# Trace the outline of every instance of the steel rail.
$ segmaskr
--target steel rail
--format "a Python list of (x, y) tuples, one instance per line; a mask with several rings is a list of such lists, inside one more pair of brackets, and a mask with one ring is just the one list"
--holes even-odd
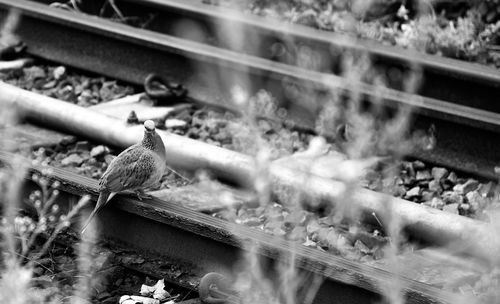
[[(500, 70), (483, 65), (426, 54), (397, 47), (389, 46), (365, 39), (360, 39), (343, 34), (321, 31), (301, 25), (282, 22), (242, 13), (232, 9), (204, 4), (198, 0), (121, 0), (115, 2), (125, 15), (132, 16), (143, 13), (153, 13), (157, 16), (145, 27), (149, 30), (207, 43), (215, 38), (217, 46), (251, 55), (270, 59), (275, 57), (271, 50), (277, 42), (288, 48), (286, 63), (297, 65), (299, 62), (292, 46), (310, 46), (312, 51), (322, 56), (322, 64), (317, 67), (318, 71), (329, 73), (337, 73), (344, 54), (367, 54), (381, 74), (388, 75), (389, 71), (399, 70), (403, 76), (408, 70), (417, 69), (422, 71), (422, 82), (416, 93), (421, 96), (438, 99), (471, 107), (500, 113), (500, 106), (497, 101), (500, 88)], [(403, 77), (389, 81), (389, 85), (401, 91)], [(182, 32), (182, 26), (189, 27), (201, 34), (195, 35), (187, 31)], [(41, 0), (47, 4), (51, 1)]]
[[(496, 178), (493, 168), (500, 163), (499, 144), (495, 139), (500, 128), (500, 114), (388, 89), (382, 89), (359, 83), (348, 83), (344, 78), (308, 70), (178, 38), (131, 27), (94, 17), (51, 8), (39, 3), (22, 0), (0, 0), (0, 16), (3, 20), (11, 9), (18, 11), (22, 16), (15, 32), (28, 46), (28, 52), (34, 56), (141, 85), (147, 75), (153, 72), (185, 85), (189, 90), (190, 97), (203, 102), (231, 105), (232, 88), (237, 84), (251, 92), (261, 89), (266, 89), (287, 107), (290, 121), (313, 126), (317, 110), (322, 102), (320, 97), (315, 98), (316, 104), (310, 105), (304, 102), (314, 96), (333, 91), (350, 92), (361, 92), (369, 100), (375, 96), (393, 107), (411, 106), (418, 115), (414, 116), (415, 128), (427, 130), (432, 124), (436, 126), (437, 145), (433, 151), (417, 151), (414, 156), (449, 167), (491, 178)], [(287, 89), (292, 85), (298, 88), (293, 95)]]
[[(393, 215), (409, 234), (416, 238), (435, 245), (453, 247), (455, 252), (459, 251), (489, 261), (496, 261), (500, 243), (491, 225), (465, 217), (424, 206), (388, 195), (364, 189), (356, 189), (349, 197), (350, 204), (366, 216), (363, 220), (374, 220), (374, 214), (380, 223), (387, 225)], [(142, 126), (126, 124), (121, 120), (72, 104), (28, 91), (0, 82), (0, 104), (7, 108), (15, 108), (17, 115), (30, 121), (109, 145), (115, 145), (123, 149), (141, 140), (143, 133)], [(170, 166), (193, 173), (203, 167), (219, 179), (245, 187), (250, 185), (252, 189), (255, 172), (254, 157), (160, 130), (158, 132), (165, 144), (167, 162)], [(290, 194), (298, 193), (313, 206), (320, 202), (334, 205), (345, 200), (346, 191), (353, 188), (348, 186), (343, 182), (314, 175), (302, 170), (290, 168), (278, 161), (269, 165), (270, 188), (284, 204), (288, 203)], [(387, 217), (388, 206), (390, 206), (392, 216)], [(285, 197), (280, 197), (279, 193), (286, 193)]]
[[(199, 266), (200, 275), (213, 271), (232, 275), (243, 251), (248, 250), (248, 245), (252, 244), (262, 258), (272, 265), (273, 261), (281, 261), (293, 257), (295, 264), (306, 273), (313, 273), (325, 278), (313, 303), (331, 303), (332, 299), (337, 303), (345, 304), (373, 302), (381, 300), (382, 286), (397, 276), (405, 294), (406, 303), (455, 303), (457, 295), (439, 289), (390, 272), (386, 270), (365, 265), (337, 256), (288, 241), (280, 237), (275, 237), (253, 228), (235, 224), (186, 208), (173, 197), (167, 202), (155, 198), (139, 201), (129, 196), (120, 195), (119, 200), (103, 210), (98, 217), (103, 236), (117, 240), (148, 252), (155, 252)], [(36, 165), (27, 165), (28, 172), (43, 174), (51, 181), (60, 181), (60, 192), (78, 196), (89, 194), (96, 197), (98, 193), (98, 181), (77, 174), (61, 168)], [(20, 160), (19, 156), (6, 152), (0, 151), (0, 162), (8, 164), (14, 159)], [(61, 206), (65, 206), (69, 200), (67, 195), (62, 195)], [(31, 164), (30, 160), (24, 159), (23, 164)], [(32, 174), (27, 174), (27, 179), (31, 178)]]

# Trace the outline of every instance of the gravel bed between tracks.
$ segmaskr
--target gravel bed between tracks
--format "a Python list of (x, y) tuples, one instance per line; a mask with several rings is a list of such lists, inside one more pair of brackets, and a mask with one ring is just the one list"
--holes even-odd
[[(459, 175), (444, 168), (430, 166), (418, 160), (391, 162), (389, 165), (382, 163), (368, 169), (360, 184), (372, 190), (381, 191), (438, 209), (488, 221), (488, 209), (499, 207), (500, 188), (496, 183), (490, 182), (482, 183), (472, 178)], [(308, 246), (330, 251), (357, 260), (367, 260), (377, 259), (383, 256), (381, 249), (387, 241), (382, 232), (373, 227), (365, 227), (355, 230), (337, 223), (329, 216), (303, 210), (290, 210), (274, 202), (270, 206), (223, 211), (213, 215), (232, 221), (254, 227), (275, 235), (280, 235)], [(251, 129), (239, 119), (230, 114), (201, 109), (202, 110), (186, 110), (166, 119), (165, 126), (169, 131), (226, 148), (246, 153), (256, 152), (255, 130), (264, 135), (260, 139), (273, 148), (272, 159), (288, 155), (305, 150), (312, 135), (299, 133), (267, 121), (261, 121)], [(0, 75), (1, 79), (24, 88), (85, 106), (115, 99), (134, 92), (134, 88), (102, 77), (88, 77), (64, 67), (43, 65), (25, 68), (21, 71)], [(39, 148), (33, 151), (31, 157), (41, 163), (75, 170), (80, 174), (97, 179), (101, 176), (115, 155), (120, 152), (108, 147), (79, 140), (71, 135), (55, 146)], [(170, 171), (165, 176), (161, 187), (181, 187), (189, 183)], [(264, 108), (272, 103), (272, 97), (261, 91), (252, 101)], [(395, 168), (396, 175), (386, 173)], [(334, 149), (336, 143), (330, 143), (329, 148)], [(91, 100), (84, 96), (92, 96)]]
[(41, 94), (76, 104), (85, 107), (119, 98), (128, 95), (133, 94), (135, 90), (133, 86), (124, 85), (119, 82), (95, 75), (83, 74), (63, 66), (59, 66), (39, 64), (24, 68), (3, 73), (0, 73), (0, 80), (15, 86)]

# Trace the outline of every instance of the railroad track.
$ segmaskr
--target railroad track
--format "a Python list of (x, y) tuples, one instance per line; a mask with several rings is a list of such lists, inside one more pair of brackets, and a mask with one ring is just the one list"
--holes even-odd
[[(142, 28), (155, 32), (215, 46), (245, 54), (295, 65), (305, 64), (298, 59), (298, 46), (307, 47), (321, 59), (321, 64), (307, 65), (306, 68), (342, 76), (342, 60), (344, 55), (366, 54), (380, 73), (387, 74), (397, 69), (402, 77), (389, 79), (388, 86), (399, 90), (404, 88), (405, 74), (416, 68), (422, 69), (422, 83), (415, 91), (419, 95), (498, 113), (500, 109), (496, 104), (496, 95), (500, 86), (500, 75), (497, 69), (466, 62), (417, 53), (400, 48), (387, 46), (363, 39), (358, 39), (340, 34), (315, 30), (301, 25), (283, 23), (241, 13), (231, 9), (203, 4), (202, 1), (192, 0), (185, 1), (173, 0), (162, 1), (154, 0), (135, 1), (131, 0), (122, 0), (114, 2), (123, 14), (130, 17), (149, 14), (155, 16)], [(93, 9), (83, 7), (84, 12), (98, 14), (96, 7), (102, 7), (102, 3), (92, 3)], [(201, 33), (195, 35), (179, 27), (183, 25)], [(230, 36), (234, 29), (238, 30), (238, 37)], [(245, 43), (238, 43), (239, 36), (245, 37)], [(278, 55), (273, 49), (277, 48), (281, 50)], [(36, 1), (47, 4), (54, 1)]]
[[(299, 274), (311, 278), (319, 274), (324, 280), (317, 293), (314, 303), (329, 303), (333, 298), (339, 303), (364, 303), (382, 300), (379, 295), (381, 282), (388, 282), (394, 274), (386, 270), (356, 263), (340, 257), (303, 246), (298, 246), (292, 242), (272, 236), (255, 229), (231, 223), (184, 207), (182, 202), (173, 197), (167, 201), (155, 199), (140, 201), (128, 196), (121, 196), (117, 202), (102, 212), (100, 219), (103, 236), (120, 241), (139, 251), (154, 252), (199, 266), (190, 275), (202, 277), (206, 272), (213, 271), (226, 274), (229, 278), (240, 257), (241, 251), (245, 249), (245, 244), (251, 243), (255, 245), (265, 264), (272, 265), (293, 254), (297, 266), (303, 270)], [(61, 184), (61, 205), (68, 201), (70, 196), (90, 194), (96, 197), (98, 184), (96, 180), (80, 176), (70, 171), (54, 167), (38, 166), (31, 166), (28, 172), (40, 174), (50, 169), (51, 173), (47, 176), (51, 182), (58, 180)], [(401, 276), (407, 303), (452, 303), (457, 299), (455, 295), (432, 286)], [(0, 157), (2, 163), (11, 163), (16, 156), (9, 153), (1, 152)]]
[[(15, 33), (28, 45), (27, 51), (30, 55), (105, 75), (136, 84), (142, 84), (147, 75), (154, 73), (186, 86), (191, 101), (207, 104), (221, 104), (232, 107), (232, 88), (237, 85), (250, 93), (265, 88), (288, 110), (288, 121), (313, 128), (317, 113), (331, 92), (344, 94), (348, 97), (359, 94), (367, 101), (375, 99), (392, 108), (410, 107), (414, 114), (412, 118), (414, 129), (424, 130), (435, 129), (436, 145), (432, 151), (414, 151), (411, 156), (459, 170), (489, 178), (496, 178), (493, 168), (499, 163), (498, 144), (494, 139), (499, 132), (499, 112), (494, 101), (499, 85), (499, 74), (497, 70), (459, 61), (422, 55), (366, 43), (356, 43), (298, 26), (291, 26), (286, 36), (296, 35), (298, 40), (305, 39), (307, 43), (320, 43), (320, 49), (331, 48), (330, 41), (338, 41), (341, 48), (360, 51), (368, 49), (376, 62), (381, 61), (383, 66), (400, 65), (413, 66), (406, 58), (414, 59), (424, 70), (424, 84), (416, 94), (405, 93), (394, 88), (383, 89), (366, 83), (349, 81), (324, 71), (308, 70), (256, 56), (244, 54), (190, 40), (115, 23), (90, 16), (48, 7), (37, 2), (4, 0), (0, 4), (1, 13), (4, 18), (10, 8), (16, 8), (22, 16)], [(204, 7), (187, 2), (183, 4), (171, 1), (160, 7), (161, 11), (173, 12), (184, 18), (191, 16), (213, 23), (228, 15), (225, 10), (215, 8), (210, 14), (201, 16)], [(257, 37), (276, 34), (276, 29), (285, 30), (273, 23), (265, 23), (261, 19), (233, 17), (244, 28), (250, 28), (257, 33)], [(156, 9), (161, 4), (155, 1)]]
[[(49, 8), (33, 2), (1, 0), (0, 5), (0, 16), (5, 17), (9, 8), (15, 7), (22, 16), (15, 33), (29, 46), (27, 50), (30, 55), (109, 76), (136, 84), (142, 84), (146, 76), (153, 72), (183, 84), (188, 88), (190, 98), (195, 102), (224, 104), (229, 107), (230, 86), (237, 84), (251, 91), (263, 88), (272, 92), (288, 111), (290, 121), (311, 127), (318, 108), (311, 109), (301, 101), (302, 96), (289, 97), (282, 83), (308, 88), (323, 93), (338, 89), (348, 95), (353, 91), (359, 91), (368, 100), (374, 96), (382, 98), (389, 107), (410, 106), (415, 109), (416, 129), (426, 129), (433, 123), (436, 127), (437, 146), (432, 153), (422, 151), (413, 155), (427, 160), (487, 177), (494, 177), (493, 167), (499, 163), (498, 144), (494, 139), (498, 134), (500, 123), (498, 110), (484, 105), (464, 103), (470, 99), (461, 94), (455, 99), (445, 99), (441, 90), (431, 94), (432, 86), (424, 87), (432, 77), (441, 78), (443, 87), (449, 88), (447, 82), (454, 78), (460, 78), (470, 85), (476, 84), (475, 91), (487, 85), (488, 98), (498, 90), (496, 71), (449, 60), (438, 60), (422, 55), (416, 59), (424, 68), (427, 80), (419, 94), (409, 94), (393, 89), (378, 89), (366, 83), (356, 83), (355, 90), (351, 83), (326, 71), (307, 70), (280, 62), (269, 61), (258, 54), (240, 55), (233, 50), (209, 46), (160, 32), (153, 32), (137, 29), (88, 16)], [(358, 264), (345, 259), (304, 247), (294, 246), (291, 242), (275, 238), (253, 229), (239, 226), (185, 208), (173, 196), (167, 201), (157, 199), (141, 202), (123, 196), (119, 202), (102, 214), (103, 231), (107, 236), (138, 245), (145, 249), (153, 248), (174, 257), (184, 258), (208, 271), (230, 273), (246, 239), (259, 245), (259, 254), (274, 262), (293, 251), (299, 265), (305, 272), (318, 274), (325, 278), (314, 303), (327, 303), (334, 297), (341, 303), (361, 303), (380, 299), (380, 283), (389, 280), (393, 274), (385, 270)], [(243, 182), (248, 179), (251, 162), (246, 156), (213, 150), (213, 154), (222, 153), (222, 157), (214, 162), (203, 158), (193, 152), (186, 157), (186, 151), (173, 147), (170, 151), (183, 165), (191, 168), (210, 164), (218, 175)], [(454, 295), (434, 287), (401, 276), (408, 303), (453, 303)], [(96, 193), (97, 182), (54, 167), (52, 178), (62, 182), (64, 191), (73, 194)], [(160, 8), (184, 18), (188, 15), (209, 23), (222, 22), (211, 18), (222, 18), (225, 11), (216, 9), (210, 18), (190, 2)], [(373, 56), (385, 66), (408, 64), (400, 53), (388, 48), (383, 52), (376, 48)], [(459, 235), (465, 230), (488, 232), (489, 226), (449, 217), (459, 230), (449, 231), (442, 229), (446, 237)], [(238, 19), (260, 35), (278, 35), (271, 25), (259, 24), (258, 19)], [(307, 29), (291, 27), (293, 34), (301, 35), (306, 43), (326, 43), (327, 36), (313, 35)], [(124, 139), (97, 138), (115, 146), (126, 146), (135, 141), (135, 136)], [(208, 148), (172, 137), (173, 142), (187, 145), (195, 150), (212, 151)], [(408, 222), (408, 228), (414, 233), (427, 224), (424, 220), (420, 222)], [(80, 126), (68, 127), (56, 122), (55, 126), (68, 132), (81, 133)], [(47, 117), (39, 118), (25, 107), (28, 119), (44, 123)], [(276, 170), (277, 179), (286, 180), (293, 173)], [(222, 160), (223, 156), (231, 156), (236, 164), (227, 166)], [(165, 237), (180, 245), (174, 248), (157, 237)], [(366, 210), (376, 207), (376, 197), (365, 205)], [(488, 246), (475, 250), (490, 253), (496, 245)], [(358, 196), (359, 200), (368, 199), (372, 193), (364, 193)], [(13, 155), (2, 153), (2, 160), (8, 162)], [(333, 188), (326, 192), (329, 199), (335, 197)], [(431, 225), (429, 235), (440, 233)], [(432, 241), (438, 242), (442, 236), (437, 234)], [(131, 225), (118, 229), (124, 221)], [(477, 102), (487, 100), (478, 97)], [(341, 186), (335, 183), (326, 186)], [(34, 171), (42, 169), (33, 166)]]
[[(154, 250), (166, 255), (182, 259), (199, 266), (204, 272), (213, 271), (229, 274), (238, 260), (238, 255), (248, 242), (258, 244), (260, 255), (278, 261), (289, 254), (297, 257), (297, 263), (307, 273), (318, 274), (326, 278), (318, 292), (316, 303), (327, 303), (333, 296), (343, 303), (364, 303), (378, 298), (381, 291), (380, 282), (386, 282), (394, 275), (382, 269), (360, 264), (323, 252), (297, 245), (293, 242), (274, 237), (254, 229), (233, 224), (192, 210), (183, 206), (183, 200), (174, 195), (166, 195), (164, 200), (138, 201), (128, 197), (124, 197), (100, 217), (104, 235), (117, 239), (145, 250)], [(477, 247), (464, 248), (468, 253), (486, 258), (495, 252), (494, 231), (487, 225), (456, 215), (425, 209), (413, 203), (397, 200), (394, 211), (405, 219), (407, 228), (434, 244), (447, 244), (443, 238), (466, 241), (470, 238), (478, 241)], [(167, 154), (183, 166), (203, 167), (209, 164), (220, 168), (214, 172), (224, 172), (235, 179), (245, 180), (251, 174), (248, 170), (251, 161), (243, 155), (173, 135), (164, 140), (169, 143)], [(409, 303), (453, 303), (454, 295), (434, 287), (411, 280), (403, 275), (400, 279)], [(57, 180), (62, 184), (61, 189), (72, 194), (96, 193), (97, 181), (83, 177), (59, 168), (51, 168), (49, 178)], [(26, 100), (29, 96), (37, 98), (32, 104), (25, 104), (24, 113), (32, 117), (29, 111), (40, 107), (51, 107), (51, 103), (57, 102), (57, 110), (82, 118), (88, 115), (90, 111), (68, 103), (55, 101), (47, 97), (40, 97), (36, 94), (13, 89), (16, 102)], [(375, 204), (392, 199), (371, 192), (361, 191), (352, 198), (363, 205), (368, 214), (374, 210), (381, 215), (385, 208)], [(335, 200), (336, 195), (342, 195), (342, 184), (319, 179), (312, 182), (310, 186), (321, 186), (310, 191), (329, 196), (327, 200)], [(284, 171), (278, 167), (271, 171), (279, 181), (299, 188), (304, 179), (296, 172)], [(134, 135), (134, 126), (121, 131), (111, 130), (116, 139), (106, 136), (96, 140), (111, 142), (118, 146), (127, 146), (129, 141), (138, 141), (133, 137), (124, 138), (123, 134)], [(92, 112), (90, 131), (101, 126), (123, 125), (119, 121)], [(73, 125), (72, 132), (82, 135), (89, 130), (83, 125)], [(2, 160), (8, 164), (12, 158), (12, 154), (2, 153)], [(2, 84), (3, 97), (9, 99), (9, 91)], [(35, 166), (31, 169), (39, 173), (44, 168)], [(233, 159), (228, 166), (221, 160)], [(46, 111), (45, 119), (55, 115)], [(54, 122), (57, 129), (61, 122)], [(200, 247), (206, 250), (192, 250)], [(203, 151), (201, 156), (197, 151)], [(442, 223), (448, 224), (443, 228)], [(443, 221), (436, 221), (438, 217)]]

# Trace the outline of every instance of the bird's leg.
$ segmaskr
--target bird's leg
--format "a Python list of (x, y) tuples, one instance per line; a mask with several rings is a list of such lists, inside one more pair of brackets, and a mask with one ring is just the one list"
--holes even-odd
[(142, 200), (143, 199), (152, 199), (153, 197), (153, 196), (144, 192), (144, 190), (140, 189), (142, 190), (138, 190), (134, 191), (137, 197), (141, 202)]

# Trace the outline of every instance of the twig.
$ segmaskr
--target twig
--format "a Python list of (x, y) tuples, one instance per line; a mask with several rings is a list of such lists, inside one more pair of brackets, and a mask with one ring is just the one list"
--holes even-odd
[(376, 214), (374, 213), (376, 212), (372, 212), (372, 215), (376, 220), (380, 226), (380, 227), (384, 227), (383, 226), (381, 222), (378, 218)]
[(182, 175), (169, 166), (167, 165), (166, 167), (175, 174), (180, 177), (186, 181), (190, 183), (192, 183), (192, 179), (188, 179), (188, 178)]
[(125, 18), (123, 14), (117, 6), (115, 2), (115, 0), (108, 0), (108, 2), (120, 19), (123, 21)]
[(51, 269), (36, 261), (31, 259), (27, 256), (21, 254), (14, 251), (15, 252), (10, 252), (24, 259), (28, 260), (33, 263), (36, 264), (41, 267), (45, 269), (51, 273), (51, 274), (55, 274), (54, 273)]

